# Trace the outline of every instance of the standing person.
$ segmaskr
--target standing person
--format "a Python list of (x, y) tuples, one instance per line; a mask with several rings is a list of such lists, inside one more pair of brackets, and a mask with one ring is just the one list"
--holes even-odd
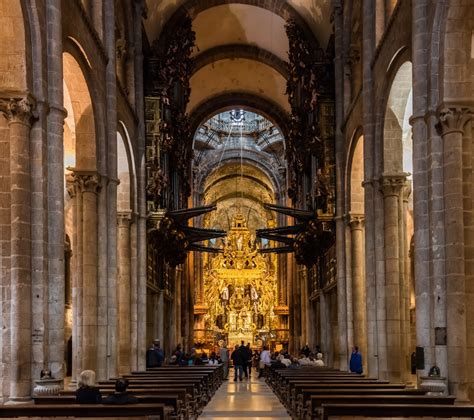
[(242, 381), (243, 371), (243, 367), (245, 359), (245, 357), (237, 343), (233, 352), (231, 356), (232, 362), (233, 360), (234, 370), (234, 382), (237, 381), (237, 377), (238, 375), (240, 381)]
[(243, 373), (244, 374), (246, 379), (248, 379), (247, 363), (248, 355), (248, 350), (244, 343), (243, 339), (239, 348), (239, 350), (242, 356), (243, 361), (242, 365)]
[(85, 370), (79, 374), (78, 387), (76, 391), (76, 402), (80, 404), (94, 404), (102, 402), (102, 396), (98, 388), (95, 387), (95, 372), (91, 370)]
[(260, 354), (259, 369), (259, 373), (258, 378), (260, 378), (263, 376), (265, 367), (266, 365), (270, 365), (271, 361), (270, 352), (267, 346), (264, 346), (263, 349), (262, 353)]
[(246, 361), (248, 376), (249, 380), (251, 378), (252, 364), (253, 352), (250, 346), (250, 343), (248, 343), (246, 347), (246, 356), (247, 360)]
[(311, 351), (309, 347), (309, 345), (307, 342), (304, 347), (301, 349), (300, 353), (304, 354), (306, 358), (308, 358), (310, 353), (311, 353)]
[(352, 352), (350, 360), (350, 372), (361, 374), (362, 374), (363, 370), (362, 365), (362, 356), (357, 346), (353, 346)]
[(181, 364), (184, 354), (181, 348), (181, 344), (177, 344), (177, 345), (173, 353), (174, 356), (176, 356), (176, 362), (177, 364)]
[(162, 349), (160, 347), (160, 341), (158, 340), (154, 340), (154, 341), (149, 349), (147, 350), (146, 355), (146, 367), (148, 368), (152, 368), (161, 367), (164, 359), (164, 353)]
[(219, 352), (219, 356), (221, 361), (223, 365), (223, 380), (227, 380), (228, 379), (229, 369), (229, 353), (227, 347), (228, 346), (224, 343), (220, 349)]

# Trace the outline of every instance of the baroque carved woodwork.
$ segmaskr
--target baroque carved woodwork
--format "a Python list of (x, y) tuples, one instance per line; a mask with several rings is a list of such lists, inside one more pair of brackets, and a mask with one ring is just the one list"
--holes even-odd
[(231, 227), (221, 246), (222, 253), (207, 260), (204, 273), (204, 296), (206, 296), (206, 305), (195, 308), (196, 315), (203, 315), (205, 328), (207, 333), (206, 337), (196, 337), (197, 342), (204, 339), (211, 343), (219, 339), (224, 339), (231, 345), (238, 343), (242, 340), (253, 343), (257, 340), (266, 341), (276, 337), (275, 332), (281, 329), (280, 321), (274, 310), (278, 302), (277, 285), (276, 255), (262, 255), (259, 251), (259, 245), (253, 233), (249, 230), (246, 219), (240, 214), (236, 214), (233, 219)]
[(318, 45), (311, 44), (307, 39), (302, 29), (293, 21), (289, 20), (285, 26), (289, 41), (289, 62), (288, 66), (289, 74), (286, 91), (291, 108), (291, 113), (286, 146), (286, 155), (288, 163), (289, 186), (288, 194), (295, 205), (301, 206), (324, 213), (332, 213), (334, 209), (334, 174), (334, 97), (332, 71), (332, 42), (329, 42), (329, 53), (325, 53)]
[(192, 73), (192, 60), (191, 55), (194, 48), (195, 34), (192, 29), (192, 20), (186, 16), (173, 34), (165, 34), (153, 44), (151, 57), (148, 61), (146, 67), (146, 87), (145, 110), (147, 149), (147, 194), (148, 210), (154, 211), (160, 208), (178, 208), (185, 207), (190, 193), (190, 175), (192, 155), (192, 136), (190, 131), (188, 117), (185, 112), (190, 94), (189, 80)]

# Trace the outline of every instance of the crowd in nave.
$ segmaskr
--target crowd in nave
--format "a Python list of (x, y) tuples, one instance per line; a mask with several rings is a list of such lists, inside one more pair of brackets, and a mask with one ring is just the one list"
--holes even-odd
[(160, 367), (164, 365), (186, 366), (217, 365), (223, 364), (223, 379), (228, 380), (230, 361), (234, 369), (234, 381), (251, 378), (252, 367), (258, 374), (258, 378), (262, 377), (265, 366), (272, 368), (295, 368), (301, 366), (314, 366), (321, 367), (325, 366), (321, 349), (319, 345), (312, 350), (307, 343), (297, 354), (290, 354), (286, 348), (270, 351), (267, 345), (260, 348), (252, 348), (251, 344), (243, 341), (229, 349), (225, 342), (210, 352), (210, 357), (205, 350), (198, 351), (194, 346), (188, 351), (184, 351), (181, 344), (177, 345), (170, 356), (166, 358), (159, 341), (155, 340), (147, 351), (146, 356), (147, 368)]

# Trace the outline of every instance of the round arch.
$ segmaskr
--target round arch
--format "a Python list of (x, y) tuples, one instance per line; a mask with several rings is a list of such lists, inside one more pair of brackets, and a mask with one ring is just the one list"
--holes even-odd
[[(71, 131), (70, 144), (73, 148), (75, 156), (75, 160), (74, 165), (76, 169), (92, 171), (97, 169), (97, 154), (96, 131), (93, 104), (89, 88), (83, 70), (75, 56), (68, 52), (63, 52), (63, 58), (64, 80), (64, 105), (70, 115), (66, 118), (66, 123)], [(65, 138), (66, 145), (69, 139)]]
[(228, 4), (240, 4), (256, 6), (269, 11), (277, 15), (286, 21), (292, 19), (302, 28), (310, 43), (315, 47), (319, 47), (319, 43), (311, 29), (307, 23), (295, 9), (285, 0), (271, 0), (257, 4), (252, 0), (223, 0), (215, 0), (211, 2), (195, 0), (187, 0), (185, 3), (178, 7), (168, 20), (163, 26), (161, 34), (170, 34), (175, 33), (175, 29), (180, 25), (181, 20), (187, 16), (190, 16), (192, 20), (201, 12), (207, 9), (218, 6)]
[(355, 131), (350, 143), (349, 152), (347, 160), (345, 177), (346, 181), (346, 207), (347, 213), (360, 214), (364, 214), (364, 190), (362, 184), (364, 180), (364, 139), (361, 126)]
[(194, 133), (202, 122), (221, 112), (227, 111), (237, 107), (249, 111), (257, 113), (263, 116), (273, 123), (281, 132), (284, 138), (287, 137), (289, 117), (287, 113), (277, 104), (252, 93), (236, 92), (227, 92), (227, 93), (210, 98), (196, 107), (189, 117), (191, 133)]
[[(117, 125), (118, 133), (118, 142), (122, 141), (123, 145), (122, 153), (120, 157), (118, 155), (118, 159), (121, 159), (124, 166), (126, 165), (129, 175), (129, 183), (130, 205), (130, 209), (132, 212), (136, 212), (138, 207), (137, 188), (137, 176), (136, 169), (134, 152), (129, 133), (124, 122), (121, 120), (119, 120)], [(121, 183), (118, 186), (118, 194), (120, 194), (121, 188)]]
[(238, 44), (228, 44), (219, 46), (206, 50), (195, 57), (193, 64), (193, 74), (195, 73), (207, 65), (215, 62), (221, 60), (237, 58), (244, 58), (260, 62), (276, 70), (280, 75), (288, 80), (289, 74), (286, 62), (281, 59), (277, 56), (269, 51), (254, 45)]
[(412, 174), (412, 151), (411, 128), (409, 120), (412, 114), (412, 65), (410, 61), (405, 61), (398, 67), (391, 84), (385, 108), (384, 122), (383, 127), (383, 164), (384, 172), (392, 174), (407, 172)]

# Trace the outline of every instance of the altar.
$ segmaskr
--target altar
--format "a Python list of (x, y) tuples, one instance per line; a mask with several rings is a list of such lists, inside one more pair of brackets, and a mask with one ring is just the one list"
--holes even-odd
[(264, 255), (259, 253), (259, 244), (254, 235), (248, 228), (245, 218), (241, 215), (236, 215), (232, 221), (232, 226), (222, 244), (222, 253), (207, 259), (204, 274), (204, 283), (205, 309), (199, 314), (203, 316), (207, 340), (206, 345), (211, 346), (225, 341), (229, 348), (243, 341), (257, 347), (267, 343), (270, 331), (279, 328), (278, 316), (274, 314), (274, 309), (277, 305), (277, 287), (276, 268), (277, 260), (275, 255)]

